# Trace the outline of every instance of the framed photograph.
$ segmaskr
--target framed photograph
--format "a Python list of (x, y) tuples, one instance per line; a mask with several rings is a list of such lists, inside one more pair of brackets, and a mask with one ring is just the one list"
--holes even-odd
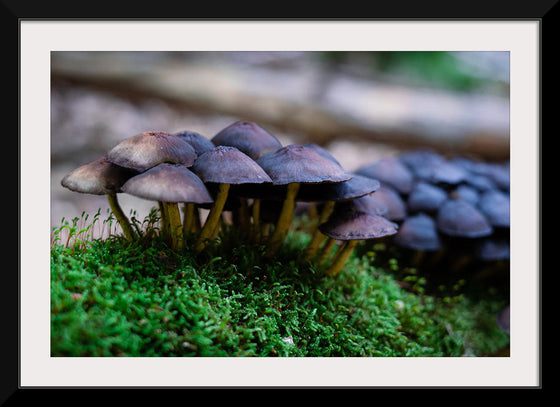
[[(543, 15), (524, 18), (424, 19), (85, 19), (19, 19), (20, 266), (19, 271), (19, 357), (17, 361), (17, 389), (56, 388), (402, 388), (496, 388), (541, 386), (541, 209), (542, 59)], [(386, 342), (378, 341), (379, 358), (365, 345), (353, 354), (341, 345), (339, 352), (311, 354), (311, 337), (297, 334), (319, 320), (316, 309), (283, 330), (276, 345), (266, 346), (265, 332), (251, 330), (261, 354), (196, 352), (206, 346), (182, 327), (174, 333), (185, 338), (167, 341), (153, 354), (134, 353), (131, 342), (121, 347), (117, 339), (106, 338), (106, 353), (74, 346), (82, 338), (96, 335), (95, 329), (121, 328), (120, 320), (101, 316), (89, 332), (86, 324), (55, 334), (65, 322), (53, 316), (53, 307), (85, 299), (94, 285), (80, 292), (76, 284), (64, 300), (53, 294), (52, 246), (54, 230), (68, 232), (72, 224), (62, 227), (59, 219), (110, 207), (105, 195), (69, 202), (66, 197), (75, 195), (61, 186), (61, 178), (73, 168), (102, 156), (126, 137), (159, 129), (171, 134), (187, 128), (210, 138), (238, 119), (258, 123), (276, 135), (281, 145), (320, 144), (334, 154), (349, 172), (356, 173), (375, 158), (396, 157), (406, 150), (426, 147), (443, 151), (449, 156), (476, 156), (492, 162), (508, 162), (509, 235), (508, 286), (507, 352), (482, 355), (463, 346), (460, 354), (416, 351), (429, 342), (428, 335), (400, 353), (383, 350), (384, 343), (395, 346), (388, 333)], [(126, 216), (147, 216), (157, 203), (119, 194)], [(493, 86), (479, 86), (481, 80), (450, 69), (443, 58), (453, 58), (487, 79), (491, 70)], [(166, 313), (166, 306), (146, 303), (146, 316), (129, 322), (150, 324), (150, 314)], [(447, 347), (452, 349), (459, 325), (447, 325)], [(406, 301), (388, 294), (392, 309), (408, 310)], [(103, 300), (114, 305), (124, 298), (111, 290)], [(357, 333), (345, 337), (347, 348), (364, 339)], [(335, 66), (329, 73), (318, 73), (312, 64)], [(165, 344), (182, 344), (180, 351), (164, 353)], [(168, 318), (188, 318), (178, 305)], [(282, 346), (299, 346), (300, 352), (281, 352)], [(96, 272), (99, 279), (111, 271), (100, 266)], [(176, 261), (159, 253), (159, 264)], [(433, 81), (447, 81), (445, 92)], [(399, 83), (398, 74), (404, 72), (408, 82)], [(373, 76), (367, 72), (370, 63), (376, 68)], [(136, 335), (136, 348), (145, 349)], [(215, 302), (213, 312), (226, 304)], [(336, 331), (336, 318), (328, 326)], [(264, 317), (258, 312), (246, 319)], [(66, 234), (60, 244), (71, 242)], [(317, 333), (326, 328), (314, 324)]]

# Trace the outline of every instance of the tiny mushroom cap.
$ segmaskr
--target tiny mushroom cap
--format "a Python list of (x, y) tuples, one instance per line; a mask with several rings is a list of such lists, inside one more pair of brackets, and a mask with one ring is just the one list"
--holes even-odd
[(448, 197), (447, 191), (437, 186), (424, 181), (418, 181), (415, 185), (408, 196), (407, 201), (407, 207), (410, 212), (424, 212), (431, 213), (435, 212)]
[(281, 143), (274, 135), (255, 123), (250, 121), (237, 121), (218, 132), (212, 139), (213, 144), (217, 146), (228, 146), (235, 147), (250, 157), (255, 160), (265, 153), (274, 151), (282, 147)]
[(193, 147), (197, 156), (199, 156), (205, 152), (214, 148), (216, 146), (209, 139), (199, 133), (193, 131), (186, 130), (175, 133), (174, 135), (185, 141)]
[(247, 155), (235, 147), (227, 146), (218, 146), (198, 156), (192, 167), (193, 171), (206, 183), (231, 184), (237, 185), (242, 184), (253, 184), (270, 183), (272, 181), (268, 174), (252, 159)]
[(398, 225), (381, 216), (371, 214), (357, 211), (340, 211), (336, 210), (331, 216), (328, 221), (320, 225), (319, 229), (322, 233), (331, 238), (344, 241), (349, 240), (362, 240), (378, 238), (395, 234), (398, 229)]
[(431, 171), (428, 177), (428, 181), (438, 184), (449, 185), (456, 185), (465, 180), (469, 176), (468, 172), (459, 166), (452, 163), (446, 160), (440, 162), (435, 164), (431, 167)]
[(149, 200), (180, 203), (178, 202), (200, 204), (213, 202), (213, 200), (201, 179), (190, 170), (183, 165), (177, 164), (162, 163), (152, 168), (129, 179), (122, 187), (123, 192), (145, 199)]
[(372, 178), (363, 176), (356, 174), (351, 174), (352, 178), (346, 181), (335, 183), (307, 184), (302, 184), (298, 192), (296, 199), (298, 201), (312, 202), (333, 201), (341, 201), (350, 200), (364, 196), (376, 191), (380, 186), (380, 182)]
[(490, 235), (493, 231), (492, 227), (480, 211), (476, 207), (461, 199), (450, 199), (442, 204), (437, 214), (437, 224), (438, 230), (447, 235), (458, 237), (473, 238), (484, 237)]
[(482, 194), (478, 202), (478, 207), (483, 214), (488, 220), (491, 225), (495, 227), (505, 228), (509, 228), (510, 224), (510, 200), (509, 195), (498, 190), (489, 190)]
[(407, 210), (406, 203), (398, 192), (392, 188), (388, 186), (382, 184), (378, 190), (372, 194), (375, 196), (373, 197), (380, 201), (386, 206), (387, 210), (384, 216), (388, 219), (392, 221), (399, 222), (405, 219), (407, 214)]
[(274, 185), (286, 185), (292, 183), (307, 183), (340, 182), (351, 179), (351, 175), (344, 170), (341, 166), (322, 156), (312, 149), (301, 145), (294, 144), (283, 147), (271, 153), (265, 154), (256, 161), (269, 175)]
[(112, 211), (122, 228), (124, 234), (128, 240), (134, 240), (134, 232), (130, 223), (123, 211), (118, 202), (117, 193), (121, 192), (122, 185), (130, 178), (138, 173), (133, 170), (118, 166), (108, 161), (104, 156), (98, 159), (77, 168), (65, 176), (61, 181), (62, 186), (76, 192), (100, 195), (106, 195)]
[(342, 210), (355, 211), (363, 212), (372, 214), (377, 215), (384, 216), (388, 213), (388, 208), (383, 202), (376, 198), (376, 193), (370, 193), (370, 194), (346, 201), (337, 202), (337, 207)]
[(136, 171), (116, 165), (108, 161), (104, 156), (75, 169), (65, 176), (61, 181), (62, 186), (76, 192), (98, 195), (103, 195), (120, 192), (122, 185), (131, 177), (137, 174)]
[(391, 186), (392, 187), (402, 194), (409, 194), (414, 185), (414, 176), (410, 169), (403, 164), (397, 157), (389, 157), (387, 158), (383, 158), (373, 163), (360, 168), (354, 172), (358, 174), (379, 180), (382, 184)]
[(114, 147), (106, 154), (106, 158), (111, 162), (120, 166), (133, 169), (142, 172), (161, 163), (175, 163), (190, 167), (194, 162), (197, 156), (195, 150), (191, 145), (180, 138), (172, 134), (160, 131), (147, 131), (128, 138), (122, 141)]
[(360, 240), (365, 240), (379, 238), (396, 234), (398, 229), (398, 225), (381, 216), (371, 214), (357, 211), (335, 210), (331, 215), (327, 221), (319, 226), (320, 231), (331, 239), (330, 242), (334, 240), (340, 240), (345, 242), (338, 250), (331, 264), (327, 270), (327, 274), (333, 276), (339, 273), (350, 256), (352, 252)]
[(403, 223), (401, 224), (397, 233), (394, 237), (394, 241), (397, 245), (414, 250), (422, 250), (431, 251), (438, 250), (441, 246), (440, 239), (437, 230), (436, 224), (433, 218), (423, 213), (419, 213), (405, 219)]

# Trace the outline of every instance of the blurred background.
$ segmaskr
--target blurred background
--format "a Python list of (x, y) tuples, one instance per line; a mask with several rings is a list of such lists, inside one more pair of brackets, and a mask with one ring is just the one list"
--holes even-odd
[[(278, 137), (283, 145), (292, 144), (316, 143), (328, 149), (349, 172), (383, 157), (395, 155), (404, 150), (427, 147), (451, 156), (461, 155), (488, 161), (502, 162), (509, 160), (509, 52), (387, 52), (260, 52), (51, 52), (51, 225), (60, 227), (62, 218), (69, 220), (85, 212), (94, 215), (100, 208), (103, 215), (108, 207), (106, 197), (80, 194), (64, 189), (59, 182), (72, 169), (98, 158), (123, 139), (145, 131), (158, 130), (174, 133), (183, 130), (196, 131), (211, 139), (218, 131), (237, 120), (254, 121)], [(135, 209), (141, 220), (155, 203), (120, 194), (119, 199), (126, 214)]]

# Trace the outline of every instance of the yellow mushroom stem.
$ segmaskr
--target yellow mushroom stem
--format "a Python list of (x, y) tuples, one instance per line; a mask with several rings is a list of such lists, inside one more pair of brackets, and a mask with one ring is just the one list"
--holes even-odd
[(207, 240), (211, 238), (219, 224), (222, 212), (229, 193), (230, 184), (220, 184), (216, 198), (210, 210), (207, 218), (202, 228), (195, 245), (195, 250), (199, 251), (203, 250), (207, 243)]
[(171, 243), (171, 247), (174, 249), (181, 249), (183, 246), (183, 229), (178, 204), (174, 202), (163, 202), (163, 204), (167, 218), (167, 223), (168, 231)]
[(277, 223), (268, 243), (267, 251), (269, 256), (275, 254), (280, 248), (284, 241), (292, 221), (293, 215), (295, 208), (295, 198), (298, 192), (300, 185), (299, 183), (290, 183), (287, 187), (287, 191)]
[(183, 206), (183, 237), (185, 237), (189, 234), (193, 232), (195, 221), (196, 208), (194, 203), (185, 203)]
[(334, 209), (335, 201), (327, 201), (324, 205), (319, 218), (318, 223), (316, 226), (311, 239), (304, 251), (304, 256), (307, 260), (311, 260), (315, 255), (321, 243), (324, 239), (325, 235), (322, 234), (318, 228), (319, 225), (327, 221)]
[(130, 223), (128, 219), (124, 213), (118, 201), (116, 193), (112, 192), (107, 195), (107, 196), (110, 207), (117, 220), (120, 225), (127, 240), (132, 241), (134, 238), (134, 232)]
[(342, 270), (348, 259), (352, 253), (358, 242), (358, 240), (348, 240), (340, 247), (330, 267), (326, 271), (327, 275), (333, 277), (339, 274), (341, 270)]
[(318, 259), (317, 264), (321, 264), (325, 262), (331, 254), (332, 250), (336, 243), (336, 239), (330, 238), (332, 237), (327, 237), (327, 239), (325, 243), (321, 249), (321, 254), (320, 254)]

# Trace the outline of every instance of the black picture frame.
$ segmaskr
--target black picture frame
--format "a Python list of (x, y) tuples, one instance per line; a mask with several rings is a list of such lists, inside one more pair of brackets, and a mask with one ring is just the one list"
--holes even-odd
[[(134, 3), (134, 9), (127, 3), (97, 2), (94, 11), (77, 2), (58, 2), (2, 1), (0, 7), (4, 30), (9, 36), (8, 45), (14, 47), (17, 39), (17, 50), (10, 50), (8, 55), (19, 58), (19, 26), (22, 21), (29, 19), (49, 20), (53, 19), (86, 20), (108, 19), (143, 20), (161, 19), (228, 20), (256, 19), (265, 21), (282, 20), (416, 20), (421, 21), (508, 20), (538, 20), (540, 24), (540, 111), (541, 125), (539, 141), (539, 151), (542, 163), (542, 125), (545, 111), (550, 113), (555, 105), (544, 103), (544, 99), (551, 96), (557, 88), (556, 72), (552, 72), (552, 57), (555, 53), (553, 48), (557, 31), (558, 0), (533, 2), (473, 1), (460, 3), (444, 1), (416, 2), (412, 1), (388, 3), (373, 7), (374, 11), (365, 12), (354, 9), (332, 11), (322, 10), (323, 17), (248, 17), (237, 10), (238, 17), (232, 17), (226, 10), (206, 12), (198, 10), (194, 12), (200, 17), (192, 17), (193, 10), (185, 11), (184, 4), (159, 4), (155, 10), (151, 4)], [(27, 405), (34, 397), (44, 402), (79, 402), (86, 399), (82, 392), (88, 389), (53, 389), (64, 390), (64, 394), (48, 389), (21, 389), (19, 381), (19, 288), (19, 260), (21, 256), (21, 235), (18, 221), (18, 273), (9, 265), (1, 274), (1, 289), (0, 302), (4, 317), (0, 370), (0, 406)], [(11, 57), (5, 67), (4, 76), (19, 77), (19, 63), (17, 74), (15, 64)], [(113, 396), (101, 395), (93, 389), (87, 396), (87, 401), (96, 402)], [(145, 402), (151, 399), (143, 391), (137, 391), (134, 397)], [(537, 389), (542, 389), (542, 357), (541, 353), (539, 385)], [(11, 80), (6, 84), (13, 87), (13, 95), (20, 86)], [(16, 108), (17, 103), (9, 103), (6, 112)], [(19, 108), (17, 114), (6, 114), (8, 118), (19, 117)], [(343, 17), (337, 14), (355, 15), (359, 17)], [(542, 266), (542, 245), (539, 255)], [(542, 202), (542, 194), (539, 198), (539, 206)], [(538, 233), (542, 237), (542, 227)], [(19, 121), (16, 129), (19, 134)], [(546, 87), (542, 86), (546, 79)]]

